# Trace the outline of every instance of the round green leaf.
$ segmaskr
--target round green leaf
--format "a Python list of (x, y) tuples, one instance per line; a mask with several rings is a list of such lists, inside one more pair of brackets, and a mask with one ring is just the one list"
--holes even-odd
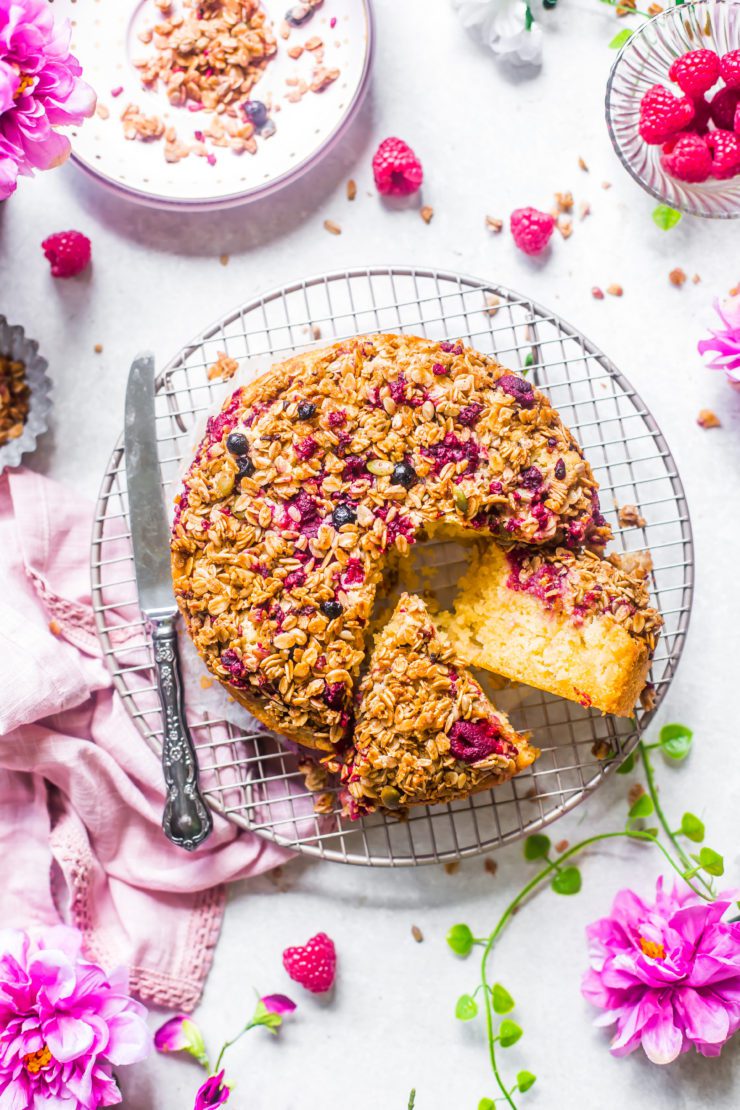
[(474, 998), (468, 994), (462, 994), (457, 1001), (455, 1009), (455, 1017), (459, 1020), (464, 1021), (468, 1021), (474, 1018), (478, 1012), (478, 1007)]
[(499, 1031), (499, 1039), (501, 1046), (505, 1048), (513, 1045), (521, 1038), (523, 1031), (519, 1025), (509, 1019), (504, 1019), (501, 1024)]
[(672, 723), (664, 726), (661, 730), (659, 738), (660, 748), (666, 757), (675, 761), (682, 761), (688, 754), (692, 745), (693, 731), (681, 724)]
[(475, 939), (469, 927), (465, 924), (456, 924), (448, 931), (446, 939), (449, 946), (457, 955), (466, 956), (470, 953), (473, 947)]
[(556, 874), (552, 881), (551, 886), (554, 891), (562, 895), (571, 895), (576, 894), (581, 890), (582, 882), (581, 873), (577, 867), (572, 866), (565, 868)]
[(642, 794), (635, 802), (630, 809), (628, 815), (630, 819), (644, 818), (650, 816), (654, 811), (654, 805), (651, 797), (647, 794)]
[(493, 985), (492, 994), (493, 1010), (498, 1014), (505, 1014), (509, 1012), (513, 1009), (515, 1004), (513, 998), (501, 984), (497, 983)]
[(654, 209), (652, 215), (653, 220), (658, 227), (663, 230), (669, 230), (676, 226), (680, 221), (682, 217), (681, 212), (665, 204), (661, 204)]
[(532, 861), (546, 857), (549, 852), (551, 843), (549, 837), (543, 834), (536, 834), (527, 838), (524, 843), (524, 853), (525, 859)]
[(620, 49), (631, 38), (632, 30), (624, 29), (617, 34), (608, 44), (610, 49)]
[(635, 753), (634, 752), (629, 755), (617, 769), (616, 773), (624, 775), (631, 773), (634, 770), (636, 763)]
[(495, 1110), (495, 1101), (489, 1098), (485, 1097), (479, 1101), (477, 1110)]
[(724, 861), (722, 855), (707, 847), (702, 847), (698, 856), (694, 856), (701, 868), (709, 874), (718, 877), (724, 875)]
[(530, 1089), (536, 1083), (536, 1076), (529, 1071), (523, 1070), (518, 1073), (516, 1078), (519, 1091), (523, 1093)]
[(705, 827), (703, 822), (692, 813), (687, 812), (683, 814), (680, 828), (680, 832), (690, 840), (696, 843), (700, 843), (704, 839), (705, 833)]

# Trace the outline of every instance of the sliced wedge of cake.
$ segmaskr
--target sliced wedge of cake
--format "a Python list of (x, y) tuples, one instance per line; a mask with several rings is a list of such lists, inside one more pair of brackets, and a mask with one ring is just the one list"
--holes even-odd
[(361, 684), (352, 750), (341, 772), (348, 796), (348, 808), (352, 816), (379, 808), (396, 809), (414, 805), (443, 803), (500, 784), (531, 764), (539, 753), (528, 743), (528, 736), (515, 731), (504, 714), (495, 708), (459, 658), (446, 636), (437, 629), (421, 597), (402, 595), (390, 620), (376, 636), (368, 671)]
[(468, 662), (504, 676), (618, 716), (630, 716), (644, 685), (663, 620), (650, 604), (647, 580), (649, 561), (618, 564), (588, 551), (574, 552), (560, 547), (548, 550), (516, 546), (507, 550), (492, 543), (479, 552), (461, 581), (453, 615), (443, 614), (439, 620), (459, 652)]

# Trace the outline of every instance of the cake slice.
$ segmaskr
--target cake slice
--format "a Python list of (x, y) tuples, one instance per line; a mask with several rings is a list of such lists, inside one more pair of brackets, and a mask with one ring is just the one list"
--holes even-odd
[(663, 620), (650, 604), (647, 580), (650, 560), (605, 559), (589, 551), (575, 552), (563, 548), (535, 549), (518, 546), (505, 549), (493, 543), (478, 553), (461, 581), (453, 615), (444, 614), (440, 620), (458, 651), (468, 662), (498, 674), (617, 716), (630, 716), (644, 685)]
[(500, 784), (531, 764), (539, 753), (528, 742), (528, 737), (515, 731), (504, 714), (496, 709), (464, 666), (445, 635), (437, 629), (422, 598), (403, 593), (390, 620), (376, 636), (367, 672), (361, 684), (353, 747), (342, 770), (349, 812), (354, 816), (381, 808), (398, 809), (407, 806), (448, 802)]

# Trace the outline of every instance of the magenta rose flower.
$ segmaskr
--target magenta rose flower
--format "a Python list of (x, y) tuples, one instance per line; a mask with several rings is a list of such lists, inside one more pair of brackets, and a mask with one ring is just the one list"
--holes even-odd
[(79, 124), (95, 110), (95, 93), (81, 78), (81, 66), (69, 50), (71, 29), (68, 19), (55, 22), (49, 0), (0, 0), (0, 199), (4, 199), (15, 190), (18, 174), (32, 175), (35, 169), (47, 169), (59, 164), (68, 157), (70, 146), (69, 139), (55, 130), (60, 125)]
[(0, 930), (0, 1105), (8, 1110), (25, 1110), (29, 1107), (63, 1107), (67, 1110), (89, 1110), (121, 1103), (121, 1094), (112, 1074), (113, 1068), (142, 1060), (150, 1052), (151, 1040), (145, 1021), (146, 1009), (129, 997), (125, 970), (109, 973), (81, 957), (81, 934), (76, 930), (59, 925), (28, 933), (18, 930)]
[(595, 1024), (616, 1027), (610, 1050), (619, 1057), (630, 1053), (641, 1046), (652, 1063), (666, 1064), (693, 1047), (704, 1056), (718, 1056), (723, 1045), (740, 1027), (740, 922), (722, 920), (733, 903), (728, 897), (706, 903), (685, 886), (666, 889), (658, 879), (655, 902), (649, 905), (631, 890), (622, 890), (615, 898), (610, 915), (587, 927), (591, 968), (584, 976), (582, 986), (583, 996), (605, 1012)]
[(710, 329), (711, 339), (701, 340), (698, 344), (698, 350), (701, 355), (711, 352), (716, 356), (707, 362), (708, 368), (724, 371), (732, 387), (740, 391), (740, 293), (736, 293), (723, 302), (715, 301), (714, 306), (719, 316), (723, 326), (714, 331)]
[(210, 1076), (198, 1090), (193, 1110), (210, 1110), (215, 1107), (220, 1107), (227, 1101), (230, 1095), (230, 1089), (223, 1083), (224, 1071), (223, 1069), (216, 1075)]

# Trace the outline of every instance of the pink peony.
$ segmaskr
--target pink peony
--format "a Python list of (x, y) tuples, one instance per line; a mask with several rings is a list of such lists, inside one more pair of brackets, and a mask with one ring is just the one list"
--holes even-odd
[(698, 344), (698, 353), (715, 352), (715, 357), (707, 363), (709, 368), (724, 371), (732, 387), (740, 391), (740, 293), (736, 293), (723, 302), (715, 301), (714, 306), (724, 326), (723, 328), (715, 331), (710, 329), (711, 339), (701, 340)]
[(231, 1090), (223, 1083), (224, 1073), (222, 1069), (217, 1075), (209, 1077), (199, 1089), (196, 1095), (194, 1110), (208, 1110), (222, 1106), (229, 1098)]
[(610, 1049), (617, 1056), (629, 1054), (641, 1044), (651, 1062), (665, 1065), (693, 1046), (704, 1056), (718, 1056), (722, 1046), (740, 1027), (740, 923), (721, 920), (733, 903), (729, 898), (707, 903), (684, 886), (668, 891), (658, 879), (655, 904), (647, 904), (630, 890), (622, 890), (614, 899), (611, 915), (587, 927), (591, 968), (584, 976), (582, 986), (583, 996), (606, 1013), (596, 1020), (598, 1025), (617, 1025)]
[(4, 1110), (23, 1110), (47, 1106), (69, 1110), (88, 1110), (121, 1103), (121, 1094), (112, 1074), (112, 1068), (142, 1060), (150, 1052), (150, 1036), (145, 1022), (146, 1010), (127, 995), (127, 974), (122, 970), (109, 974), (81, 957), (81, 934), (65, 925), (36, 930), (31, 934), (18, 930), (0, 930), (0, 1104)]
[(58, 125), (79, 124), (95, 110), (95, 93), (80, 77), (82, 71), (79, 62), (69, 51), (71, 28), (68, 20), (54, 21), (49, 0), (0, 0), (0, 200), (8, 197), (15, 190), (18, 174), (32, 175), (35, 169), (48, 169), (63, 162), (69, 155), (70, 141), (55, 130)]

